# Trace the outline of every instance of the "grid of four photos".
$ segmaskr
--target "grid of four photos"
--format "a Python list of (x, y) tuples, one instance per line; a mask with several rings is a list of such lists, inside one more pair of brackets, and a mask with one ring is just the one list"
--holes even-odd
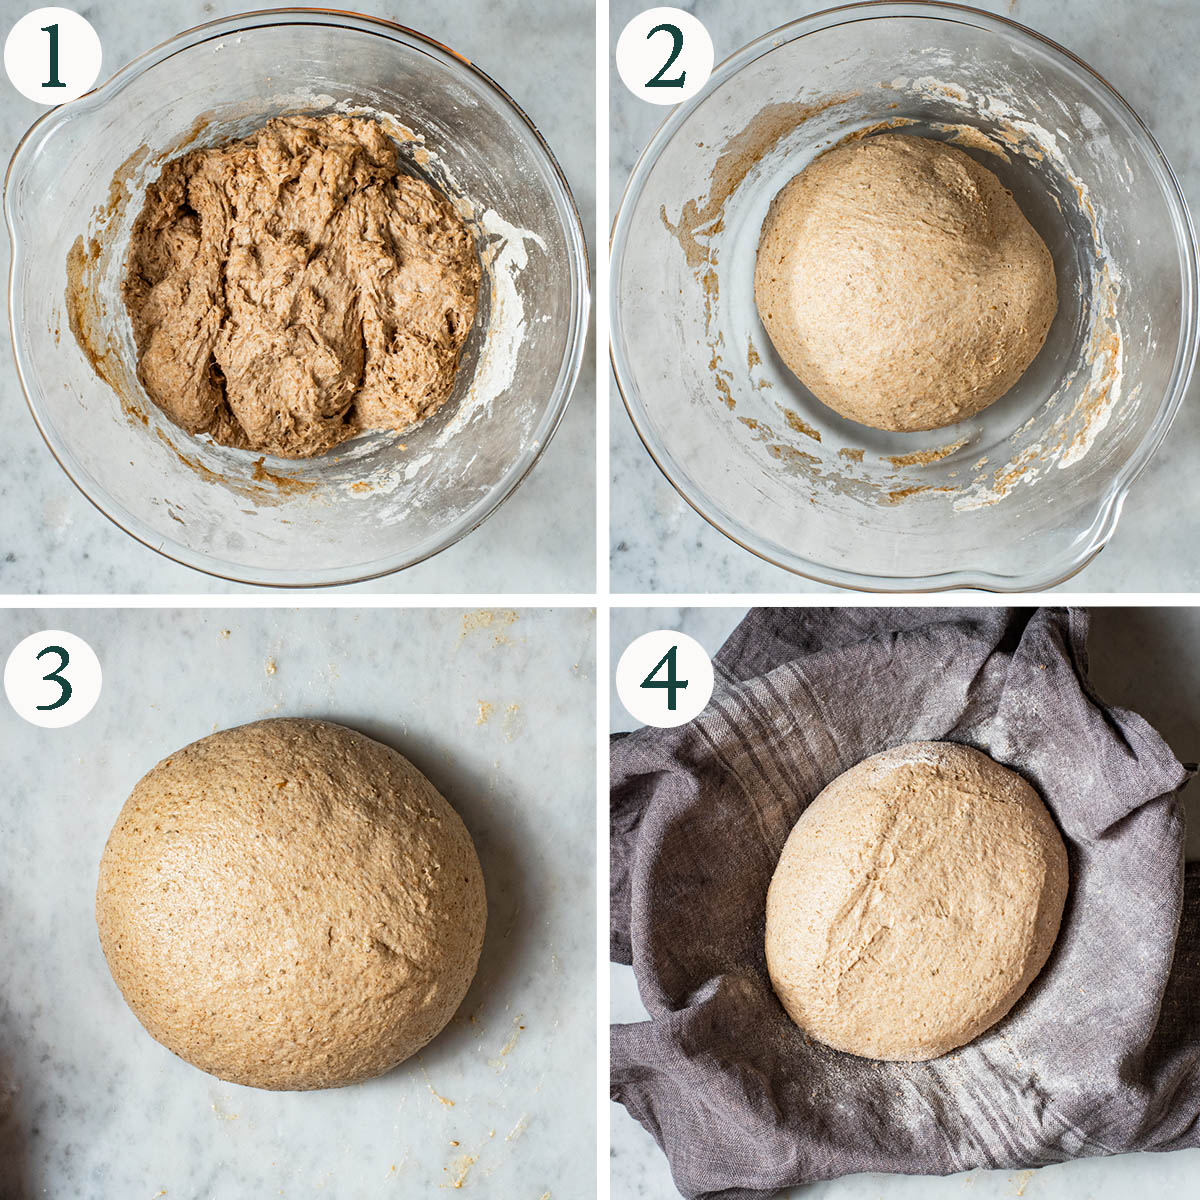
[(0, 382), (8, 433), (0, 449), (3, 810), (0, 819), (0, 1200), (438, 1197), (449, 1190), (510, 1200), (734, 1200), (975, 1195), (1072, 1200), (1200, 1190), (1200, 700), (1200, 511), (1185, 482), (1200, 435), (1193, 371), (1200, 332), (1200, 270), (1190, 210), (1200, 184), (1193, 0), (978, 0), (645, 7), (627, 0), (243, 10), (235, 1), (42, 7), (5, 0), (3, 105), (10, 351)]

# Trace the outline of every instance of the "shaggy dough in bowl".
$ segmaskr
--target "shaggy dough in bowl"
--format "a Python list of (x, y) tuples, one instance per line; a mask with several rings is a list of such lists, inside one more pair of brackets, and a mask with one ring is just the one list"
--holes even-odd
[(472, 840), (458, 815), (420, 772), (399, 753), (348, 728), (320, 721), (278, 718), (219, 732), (187, 746), (160, 762), (135, 786), (110, 835), (100, 865), (96, 913), (102, 947), (114, 979), (136, 1016), (152, 1036), (183, 1059), (224, 1080), (262, 1088), (297, 1090), (347, 1085), (385, 1072), (427, 1044), (449, 1021), (469, 988), (482, 949), (486, 912), (483, 878)]
[(435, 412), (452, 393), (459, 355), (475, 318), (481, 271), (472, 236), (451, 202), (422, 180), (400, 173), (398, 150), (378, 122), (364, 118), (292, 116), (273, 119), (248, 138), (190, 152), (167, 163), (134, 225), (123, 290), (138, 349), (138, 378), (155, 404), (190, 434), (209, 433), (218, 443), (294, 458), (316, 456), (363, 430), (401, 430)]
[(791, 1019), (814, 1038), (838, 1050), (875, 1059), (913, 1061), (935, 1058), (974, 1039), (1006, 1015), (1039, 973), (1055, 943), (1068, 886), (1067, 850), (1050, 814), (1034, 790), (1020, 776), (975, 749), (951, 743), (917, 741), (868, 758), (832, 781), (803, 812), (786, 842), (767, 894), (766, 959), (773, 987)]
[(996, 176), (960, 149), (932, 139), (887, 133), (852, 141), (820, 156), (779, 191), (763, 224), (756, 263), (755, 299), (763, 324), (781, 358), (818, 400), (853, 421), (887, 431), (929, 430), (962, 421), (996, 401), (1014, 385), (1041, 350), (1057, 310), (1056, 278), (1051, 253)]

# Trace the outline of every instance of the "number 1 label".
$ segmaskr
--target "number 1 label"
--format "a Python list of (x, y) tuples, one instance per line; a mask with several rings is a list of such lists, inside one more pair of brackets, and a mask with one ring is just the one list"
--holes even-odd
[(59, 25), (57, 23), (43, 27), (42, 32), (49, 34), (49, 80), (41, 86), (49, 88), (65, 88), (66, 84), (59, 78)]
[(17, 21), (8, 34), (4, 46), (4, 66), (12, 84), (27, 98), (46, 105), (58, 105), (75, 99), (93, 86), (99, 74), (102, 60), (101, 44), (95, 29), (84, 17), (70, 9), (55, 7), (35, 9)]

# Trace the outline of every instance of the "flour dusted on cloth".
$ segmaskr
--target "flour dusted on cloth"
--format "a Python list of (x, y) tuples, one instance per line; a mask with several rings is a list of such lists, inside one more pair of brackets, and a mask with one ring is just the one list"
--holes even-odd
[[(1076, 1157), (1200, 1145), (1200, 870), (1182, 874), (1183, 826), (1177, 789), (1190, 775), (1142, 717), (1101, 702), (1087, 681), (1086, 613), (1061, 609), (755, 609), (714, 657), (717, 684), (706, 712), (677, 730), (642, 729), (615, 742), (612, 755), (611, 955), (632, 965), (650, 1019), (612, 1029), (611, 1092), (665, 1149), (678, 1189), (688, 1198), (751, 1200), (788, 1187), (863, 1171), (945, 1174), (979, 1167), (1021, 1169)], [(949, 741), (977, 748), (1025, 778), (1051, 810), (1067, 846), (1072, 878), (1058, 940), (1045, 967), (1003, 1021), (960, 1050), (926, 1062), (880, 1062), (825, 1047), (793, 1025), (772, 989), (764, 949), (764, 908), (772, 874), (789, 833), (810, 801), (839, 774), (869, 755), (913, 741)]]
[(206, 433), (222, 444), (295, 458), (319, 455), (362, 430), (400, 430), (430, 415), (450, 397), (461, 351), (475, 317), (482, 271), (471, 234), (448, 200), (423, 181), (400, 173), (397, 148), (377, 122), (365, 118), (290, 116), (273, 119), (248, 138), (188, 153), (167, 163), (134, 225), (123, 290), (138, 350), (138, 377), (155, 404), (190, 434)]

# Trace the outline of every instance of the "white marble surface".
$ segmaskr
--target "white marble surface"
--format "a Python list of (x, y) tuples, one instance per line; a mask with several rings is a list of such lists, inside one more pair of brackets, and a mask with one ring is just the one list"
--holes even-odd
[[(0, 830), (0, 1197), (87, 1200), (240, 1200), (435, 1196), (460, 1188), (464, 1196), (565, 1200), (593, 1195), (595, 1151), (594, 850), (594, 615), (585, 609), (497, 611), (490, 617), (457, 610), (218, 610), (0, 611), (0, 648), (42, 628), (64, 628), (85, 637), (101, 659), (106, 683), (95, 711), (67, 731), (36, 731), (0, 702), (0, 767), (6, 783)], [(386, 1076), (352, 1088), (306, 1093), (262, 1092), (219, 1082), (177, 1059), (143, 1032), (109, 978), (92, 917), (96, 868), (108, 830), (134, 782), (161, 757), (212, 729), (278, 714), (336, 719), (398, 748), (424, 770), (462, 815), (480, 852), (489, 899), (489, 926), (478, 976), (456, 1018), (425, 1050)]]
[[(1193, 208), (1200, 206), (1200, 90), (1195, 85), (1194, 46), (1200, 36), (1200, 3), (1183, 0), (971, 0), (978, 7), (993, 10), (1028, 25), (1071, 49), (1108, 79), (1146, 121), (1168, 157)], [(691, 510), (652, 462), (635, 433), (614, 384), (610, 417), (612, 496), (611, 510), (612, 586), (615, 593), (819, 592), (832, 590), (801, 579), (740, 549)], [(1095, 561), (1064, 588), (1071, 591), (1200, 591), (1200, 557), (1193, 552), (1200, 533), (1200, 506), (1180, 500), (1200, 448), (1200, 378), (1194, 382), (1168, 438), (1132, 490), (1115, 537)], [(712, 35), (718, 62), (755, 37), (790, 20), (830, 6), (822, 0), (764, 0), (752, 5), (723, 0), (677, 0), (677, 5), (697, 14)], [(613, 70), (611, 74), (610, 188), (614, 211), (637, 156), (665, 116), (666, 111), (633, 98)], [(614, 39), (631, 16), (647, 6), (639, 0), (613, 0), (610, 11)]]
[[(5, 435), (0, 441), (0, 594), (250, 592), (175, 564), (135, 542), (93, 508), (55, 463), (29, 416), (6, 336), (0, 358), (0, 407)], [(343, 590), (404, 593), (591, 592), (595, 586), (595, 338), (589, 343), (579, 384), (556, 436), (522, 487), (479, 529), (437, 557), (401, 573)], [(542, 132), (571, 184), (590, 247), (595, 226), (595, 16), (588, 0), (569, 0), (557, 6), (558, 20), (531, 22), (526, 0), (445, 0), (434, 7), (405, 0), (376, 0), (357, 8), (421, 30), (473, 59), (509, 92)], [(75, 7), (97, 27), (104, 49), (103, 79), (138, 54), (201, 21), (255, 7), (241, 0), (196, 4), (178, 0), (96, 0)], [(45, 109), (21, 96), (0, 74), (0, 155), (5, 164), (21, 135)], [(0, 35), (35, 5), (32, 0), (0, 0)], [(8, 237), (0, 237), (0, 277), (8, 281)]]
[[(1182, 761), (1200, 761), (1200, 608), (1125, 609), (1094, 608), (1089, 643), (1091, 677), (1100, 695), (1108, 702), (1136, 710), (1158, 729)], [(1134, 1195), (1196, 1196), (1200, 1148), (1161, 1154), (1139, 1154), (1079, 1160), (1031, 1171), (977, 1171), (944, 1177), (861, 1174), (780, 1193), (780, 1200), (950, 1200), (966, 1196), (973, 1200), (1125, 1200)], [(648, 1133), (616, 1103), (611, 1105), (610, 1175), (613, 1200), (670, 1200), (677, 1195), (664, 1156)], [(612, 662), (635, 637), (657, 627), (687, 632), (713, 654), (746, 612), (727, 608), (653, 609), (625, 608), (612, 610)], [(611, 1017), (614, 1022), (632, 1022), (646, 1019), (631, 967), (610, 966)], [(1184, 792), (1188, 816), (1187, 858), (1200, 860), (1200, 783), (1192, 782)], [(636, 728), (636, 723), (621, 706), (613, 687), (610, 719), (613, 732)]]

